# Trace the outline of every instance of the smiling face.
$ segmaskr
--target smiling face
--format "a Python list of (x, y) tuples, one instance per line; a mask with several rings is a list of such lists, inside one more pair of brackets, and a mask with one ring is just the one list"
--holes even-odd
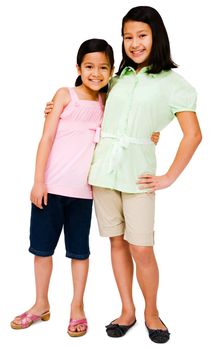
[(124, 25), (123, 33), (123, 37), (124, 47), (126, 54), (131, 60), (138, 64), (138, 69), (148, 65), (151, 51), (152, 47), (152, 32), (151, 27), (147, 24), (143, 22), (135, 21), (127, 21)]
[(98, 91), (103, 87), (107, 85), (111, 75), (112, 75), (112, 69), (108, 58), (104, 52), (94, 52), (84, 55), (83, 60), (80, 67), (78, 65), (77, 67), (79, 76), (80, 74), (81, 76), (82, 82), (85, 87), (93, 91)]

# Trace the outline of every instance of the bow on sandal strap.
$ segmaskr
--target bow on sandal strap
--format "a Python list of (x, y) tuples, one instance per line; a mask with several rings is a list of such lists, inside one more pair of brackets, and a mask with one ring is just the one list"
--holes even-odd
[[(170, 338), (170, 334), (168, 330), (169, 329), (164, 330), (158, 329), (150, 329), (145, 322), (146, 327), (148, 331), (149, 337), (153, 342), (158, 343), (166, 343)], [(165, 327), (167, 328), (161, 319), (160, 320)]]
[[(125, 335), (126, 331), (125, 332), (124, 326), (120, 326), (119, 324), (110, 324), (106, 326), (106, 331), (108, 335), (110, 334), (108, 333), (112, 334), (110, 336), (112, 336), (113, 333), (115, 337), (120, 337), (124, 335)], [(110, 331), (111, 331), (113, 332), (109, 332)]]
[(136, 322), (136, 320), (130, 325), (122, 325), (110, 323), (110, 324), (106, 326), (106, 331), (108, 336), (113, 337), (120, 337), (124, 336), (127, 332)]

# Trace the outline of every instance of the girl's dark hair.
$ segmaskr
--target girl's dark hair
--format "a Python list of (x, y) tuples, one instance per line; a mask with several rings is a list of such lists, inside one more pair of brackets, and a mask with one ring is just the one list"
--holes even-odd
[[(139, 6), (131, 9), (124, 17), (122, 21), (122, 37), (124, 34), (124, 26), (126, 22), (130, 21), (134, 21), (143, 22), (147, 24), (151, 27), (152, 33), (152, 45), (151, 54), (149, 58), (149, 66), (151, 66), (147, 73), (158, 73), (162, 70), (169, 70), (172, 68), (177, 68), (177, 65), (173, 62), (171, 57), (169, 40), (167, 32), (162, 19), (160, 15), (154, 8), (147, 6)], [(124, 40), (122, 46), (122, 53), (123, 57), (118, 70), (117, 75), (121, 75), (120, 74), (124, 67), (130, 66), (136, 69), (138, 65), (127, 56), (125, 52), (124, 45)]]
[[(114, 56), (112, 47), (104, 40), (102, 39), (97, 39), (93, 38), (95, 39), (90, 39), (83, 42), (79, 48), (77, 56), (77, 65), (80, 67), (86, 54), (96, 52), (104, 52), (108, 58), (110, 63), (111, 68), (113, 68), (114, 64)], [(83, 84), (82, 83), (81, 76), (78, 76), (75, 82), (75, 86), (79, 86)], [(102, 92), (107, 92), (108, 88), (108, 84), (99, 91)]]

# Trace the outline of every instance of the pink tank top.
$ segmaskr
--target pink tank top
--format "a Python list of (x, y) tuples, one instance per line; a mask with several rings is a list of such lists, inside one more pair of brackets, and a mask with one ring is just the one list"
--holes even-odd
[(90, 185), (88, 184), (87, 179), (93, 155), (95, 144), (99, 141), (101, 124), (103, 115), (103, 106), (101, 97), (99, 93), (98, 101), (80, 100), (76, 92), (75, 88), (69, 88), (71, 100), (60, 116), (59, 122), (56, 135), (48, 161), (46, 171), (46, 184), (48, 193), (56, 194), (70, 197), (92, 199), (92, 190)]

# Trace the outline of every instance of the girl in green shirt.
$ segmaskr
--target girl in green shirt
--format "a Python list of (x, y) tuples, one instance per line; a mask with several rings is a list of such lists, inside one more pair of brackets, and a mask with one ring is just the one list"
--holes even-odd
[[(89, 176), (89, 182), (93, 187), (94, 201), (98, 223), (101, 235), (110, 237), (111, 245), (112, 266), (122, 302), (122, 312), (120, 317), (110, 323), (106, 328), (109, 337), (122, 337), (135, 323), (135, 308), (132, 296), (133, 259), (135, 263), (137, 279), (145, 300), (145, 324), (151, 340), (157, 343), (166, 343), (169, 339), (169, 331), (159, 317), (157, 305), (157, 297), (159, 274), (153, 248), (153, 240), (154, 192), (169, 186), (175, 181), (187, 165), (201, 140), (201, 132), (195, 111), (196, 105), (196, 92), (192, 86), (178, 74), (171, 70), (177, 66), (171, 59), (168, 36), (161, 17), (155, 9), (147, 6), (140, 6), (131, 9), (123, 19), (122, 26), (123, 43), (122, 48), (123, 57), (116, 77), (113, 81), (106, 104), (100, 141), (96, 148)], [(183, 135), (173, 161), (166, 173), (160, 176), (155, 176), (156, 166), (155, 147), (150, 141), (149, 137), (153, 131), (161, 130), (177, 116)]]

